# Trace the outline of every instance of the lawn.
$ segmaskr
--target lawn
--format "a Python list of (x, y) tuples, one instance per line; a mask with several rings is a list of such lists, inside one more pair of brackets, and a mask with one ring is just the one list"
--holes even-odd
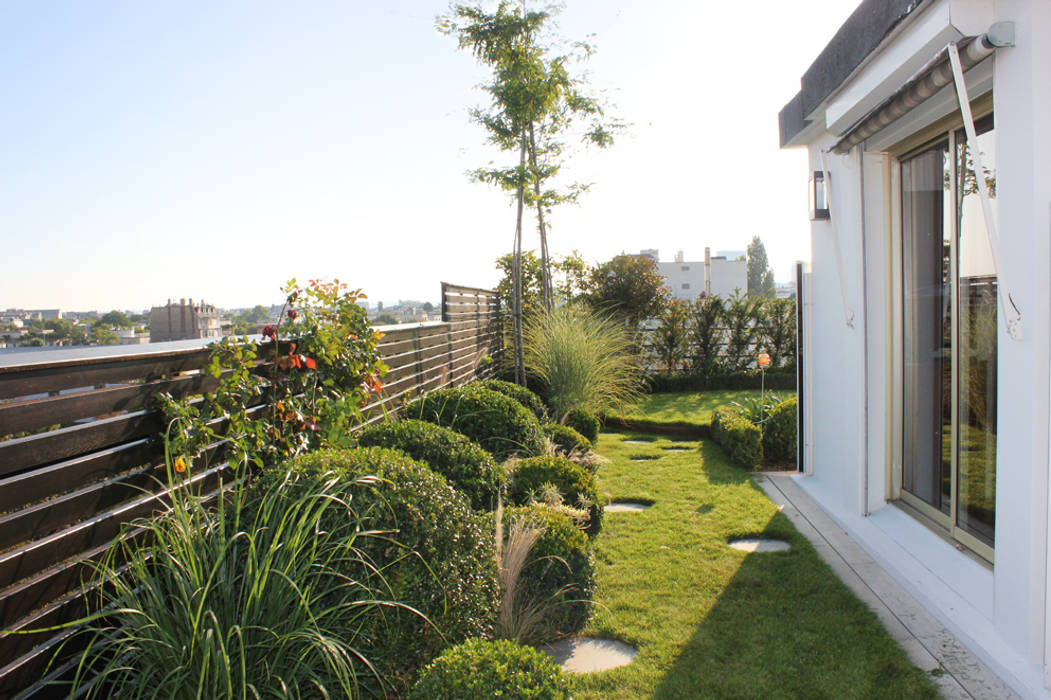
[[(598, 610), (585, 634), (617, 638), (636, 646), (640, 651), (633, 664), (604, 673), (574, 676), (576, 700), (623, 698), (937, 698), (933, 685), (886, 633), (876, 618), (833, 574), (810, 545), (752, 481), (749, 473), (731, 464), (713, 442), (680, 442), (629, 433), (604, 433), (597, 449), (613, 461), (600, 467), (600, 491), (616, 500), (653, 500), (653, 507), (642, 513), (608, 513), (596, 542)], [(790, 541), (790, 552), (747, 554), (728, 548), (727, 540), (752, 534)], [(631, 438), (652, 440), (646, 445), (626, 444)], [(647, 461), (631, 461), (632, 457), (656, 457)], [(686, 451), (669, 451), (669, 447), (687, 447)]]
[[(762, 393), (758, 390), (711, 390), (713, 391), (674, 393), (656, 393), (646, 395), (640, 402), (630, 409), (617, 413), (613, 417), (637, 423), (691, 426), (710, 424), (712, 413), (717, 407), (747, 398), (758, 398)], [(767, 395), (775, 394), (782, 400), (796, 396), (793, 390), (766, 391)]]

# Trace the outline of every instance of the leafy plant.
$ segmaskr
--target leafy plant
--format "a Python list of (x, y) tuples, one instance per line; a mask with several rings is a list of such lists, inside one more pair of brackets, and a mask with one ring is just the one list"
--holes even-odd
[(549, 423), (543, 426), (544, 433), (566, 457), (573, 452), (587, 452), (592, 450), (592, 444), (590, 440), (571, 427), (564, 425)]
[(504, 698), (508, 700), (566, 700), (570, 699), (569, 681), (550, 656), (541, 651), (506, 640), (492, 641), (473, 639), (449, 649), (425, 669), (411, 695), (412, 700)]
[(782, 460), (790, 460), (796, 458), (797, 438), (797, 399), (794, 397), (776, 404), (769, 410), (767, 421), (762, 425), (764, 455), (767, 459)]
[(512, 503), (519, 505), (527, 505), (542, 498), (543, 490), (549, 485), (554, 487), (566, 503), (588, 511), (587, 532), (593, 536), (598, 533), (601, 527), (602, 508), (599, 502), (594, 475), (583, 467), (563, 457), (544, 456), (520, 460), (513, 467), (509, 480), (509, 497)]
[(667, 371), (682, 369), (685, 362), (688, 349), (688, 337), (689, 303), (682, 300), (672, 299), (659, 318), (659, 324), (650, 335), (650, 350), (657, 360), (658, 365)]
[(589, 302), (593, 309), (605, 313), (609, 313), (622, 320), (634, 331), (642, 320), (658, 316), (667, 306), (670, 300), (670, 292), (664, 284), (665, 278), (660, 274), (656, 263), (649, 257), (623, 254), (614, 257), (611, 261), (599, 265), (592, 271)]
[(762, 464), (763, 456), (762, 431), (760, 427), (743, 416), (733, 407), (724, 406), (716, 409), (713, 413), (711, 424), (712, 439), (725, 450), (731, 460), (747, 468), (755, 468)]
[(755, 355), (753, 351), (759, 330), (758, 312), (763, 302), (762, 297), (736, 293), (728, 299), (724, 309), (723, 317), (726, 327), (726, 346), (724, 358), (728, 370), (732, 372), (741, 371), (753, 364)]
[[(344, 283), (312, 280), (307, 287), (300, 287), (293, 278), (283, 291), (288, 295), (278, 325), (263, 328), (264, 343), (224, 338), (214, 345), (206, 372), (219, 381), (217, 388), (199, 400), (176, 399), (165, 393), (157, 397), (170, 426), (170, 449), (189, 465), (201, 459), (216, 442), (224, 439), (235, 459), (263, 467), (315, 447), (350, 444), (349, 429), (361, 419), (361, 407), (372, 393), (380, 392), (380, 378), (387, 369), (380, 360), (376, 344), (383, 334), (371, 330), (365, 311), (357, 302), (364, 297), (359, 290), (349, 291)], [(266, 370), (259, 365), (264, 359), (272, 362)]]
[(691, 371), (711, 375), (717, 373), (721, 368), (720, 354), (724, 341), (724, 331), (722, 327), (725, 306), (722, 298), (717, 296), (700, 297), (693, 302), (689, 310), (687, 359)]
[[(491, 637), (499, 599), (494, 537), (490, 516), (473, 513), (465, 496), (450, 487), (444, 478), (398, 451), (378, 447), (316, 450), (299, 456), (287, 466), (294, 473), (336, 478), (340, 496), (363, 514), (362, 529), (391, 534), (389, 540), (376, 536), (363, 549), (389, 583), (392, 598), (409, 604), (413, 610), (395, 609), (366, 629), (371, 661), (401, 688), (407, 686), (418, 669), (448, 646), (474, 636)], [(324, 521), (325, 527), (338, 525)]]
[(86, 697), (276, 697), (357, 696), (363, 686), (383, 688), (387, 681), (369, 660), (366, 621), (396, 608), (413, 617), (418, 615), (400, 605), (364, 550), (376, 539), (347, 500), (340, 498), (331, 480), (291, 477), (262, 491), (247, 491), (242, 480), (217, 499), (201, 498), (188, 489), (175, 489), (170, 508), (157, 516), (130, 524), (145, 531), (142, 537), (117, 539), (98, 566), (98, 580), (105, 583), (88, 596), (91, 623), (83, 633), (88, 641), (72, 684), (71, 695), (82, 691)]
[(498, 379), (489, 379), (481, 382), (482, 387), (499, 392), (516, 400), (536, 416), (539, 421), (546, 421), (548, 417), (547, 410), (540, 397), (526, 387)]
[(527, 325), (525, 332), (527, 370), (542, 382), (548, 404), (559, 421), (573, 408), (583, 408), (594, 413), (631, 403), (641, 395), (642, 378), (631, 334), (622, 326), (601, 315), (581, 308), (560, 307), (534, 316)]
[(757, 425), (763, 424), (769, 416), (773, 408), (782, 402), (779, 396), (772, 392), (767, 392), (764, 396), (758, 397), (752, 396), (743, 398), (737, 401), (732, 401), (731, 404), (736, 409), (737, 413), (751, 422)]
[(597, 441), (601, 424), (598, 418), (592, 413), (584, 408), (576, 407), (566, 412), (562, 419), (562, 424), (574, 429), (591, 442)]
[(544, 441), (541, 425), (534, 415), (518, 402), (503, 394), (487, 389), (477, 382), (461, 386), (438, 389), (417, 400), (405, 408), (405, 415), (448, 427), (469, 437), (491, 453), (499, 461), (517, 454), (536, 455), (543, 451)]
[(505, 477), (503, 469), (494, 461), (491, 455), (467, 437), (448, 428), (424, 421), (411, 419), (389, 421), (365, 428), (357, 434), (359, 444), (365, 447), (375, 446), (399, 449), (414, 459), (424, 462), (448, 480), (450, 484), (466, 495), (475, 510), (494, 510), (504, 487)]

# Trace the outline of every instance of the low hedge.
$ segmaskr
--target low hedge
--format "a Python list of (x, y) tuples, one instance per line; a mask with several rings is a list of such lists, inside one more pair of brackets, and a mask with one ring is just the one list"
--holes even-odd
[(505, 473), (489, 453), (465, 436), (449, 428), (421, 420), (407, 419), (386, 422), (363, 429), (357, 436), (359, 444), (366, 447), (376, 446), (394, 448), (404, 452), (414, 459), (426, 462), (432, 469), (446, 478), (452, 486), (463, 492), (475, 510), (493, 510), (505, 486)]
[[(293, 474), (341, 478), (335, 494), (350, 504), (368, 529), (391, 533), (391, 540), (383, 537), (361, 538), (357, 544), (365, 561), (372, 563), (378, 583), (389, 591), (389, 599), (406, 603), (428, 618), (403, 607), (391, 607), (370, 619), (370, 625), (354, 643), (386, 677), (404, 683), (445, 648), (471, 637), (492, 635), (500, 595), (495, 554), (495, 534), (491, 515), (473, 513), (465, 496), (429, 468), (398, 451), (377, 447), (311, 451), (264, 476), (269, 479), (281, 478), (285, 469)], [(369, 483), (361, 483), (362, 477), (376, 477)]]
[(571, 453), (575, 450), (586, 453), (593, 449), (592, 442), (576, 430), (571, 427), (554, 423), (549, 423), (542, 426), (545, 434), (556, 446), (560, 450), (567, 455)]
[(488, 389), (499, 392), (516, 400), (536, 416), (539, 421), (544, 422), (548, 420), (548, 412), (540, 396), (535, 393), (528, 388), (511, 382), (498, 379), (489, 379), (481, 382), (481, 385)]
[(480, 445), (500, 461), (515, 455), (533, 456), (543, 453), (545, 445), (541, 424), (531, 412), (514, 399), (474, 382), (458, 387), (447, 387), (433, 391), (410, 404), (404, 411), (405, 417), (423, 420), (445, 426), (465, 435)]
[(531, 497), (539, 494), (544, 484), (552, 484), (557, 488), (568, 505), (577, 506), (582, 496), (588, 503), (588, 514), (589, 518), (586, 530), (591, 537), (598, 533), (601, 527), (602, 509), (599, 503), (594, 475), (584, 467), (562, 457), (540, 456), (519, 461), (509, 478), (509, 498), (515, 505), (528, 505)]
[(770, 411), (762, 427), (762, 439), (764, 456), (768, 459), (783, 461), (795, 459), (797, 451), (797, 398), (793, 397), (778, 404)]
[(589, 539), (568, 516), (540, 505), (506, 509), (504, 516), (504, 532), (508, 533), (515, 519), (523, 519), (530, 525), (542, 529), (543, 533), (536, 542), (519, 577), (516, 598), (527, 605), (541, 603), (547, 608), (539, 626), (547, 639), (580, 631), (590, 616), (595, 586), (595, 566)]
[(716, 409), (713, 413), (711, 424), (712, 437), (727, 453), (731, 460), (745, 467), (753, 469), (761, 465), (763, 458), (763, 438), (761, 429), (731, 407), (724, 406)]
[(600, 428), (600, 423), (598, 418), (592, 413), (582, 408), (574, 408), (569, 411), (561, 421), (562, 424), (571, 427), (592, 442), (597, 441)]
[(505, 640), (489, 641), (481, 639), (470, 639), (463, 643), (448, 649), (425, 669), (410, 696), (410, 700), (467, 700), (493, 698), (503, 698), (507, 700), (568, 700), (570, 696), (569, 680), (550, 655), (536, 649)]
[(796, 390), (796, 374), (793, 367), (767, 370), (765, 380), (759, 370), (722, 374), (684, 373), (653, 373), (646, 376), (649, 393), (678, 392), (718, 390), (759, 389), (764, 385), (766, 389), (781, 390)]

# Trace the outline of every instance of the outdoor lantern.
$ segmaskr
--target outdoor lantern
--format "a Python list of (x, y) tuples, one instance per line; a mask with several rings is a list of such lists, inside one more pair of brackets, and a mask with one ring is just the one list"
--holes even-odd
[(758, 356), (758, 360), (757, 362), (759, 367), (764, 369), (770, 365), (771, 361), (770, 355), (767, 353), (760, 353)]
[(827, 184), (824, 171), (813, 171), (810, 181), (809, 194), (809, 217), (811, 221), (820, 220), (826, 220), (830, 219), (830, 211), (828, 207)]

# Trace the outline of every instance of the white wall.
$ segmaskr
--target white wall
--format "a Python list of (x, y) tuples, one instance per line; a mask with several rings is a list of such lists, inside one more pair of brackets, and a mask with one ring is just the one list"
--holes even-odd
[(714, 296), (731, 297), (738, 289), (742, 295), (747, 291), (747, 262), (743, 260), (729, 260), (713, 256), (710, 260), (711, 268), (711, 294)]
[[(666, 277), (666, 285), (671, 290), (673, 298), (680, 299), (693, 300), (701, 293), (705, 291), (704, 265), (703, 261), (667, 262), (658, 262), (658, 269), (660, 274)], [(683, 289), (684, 284), (689, 286)]]

